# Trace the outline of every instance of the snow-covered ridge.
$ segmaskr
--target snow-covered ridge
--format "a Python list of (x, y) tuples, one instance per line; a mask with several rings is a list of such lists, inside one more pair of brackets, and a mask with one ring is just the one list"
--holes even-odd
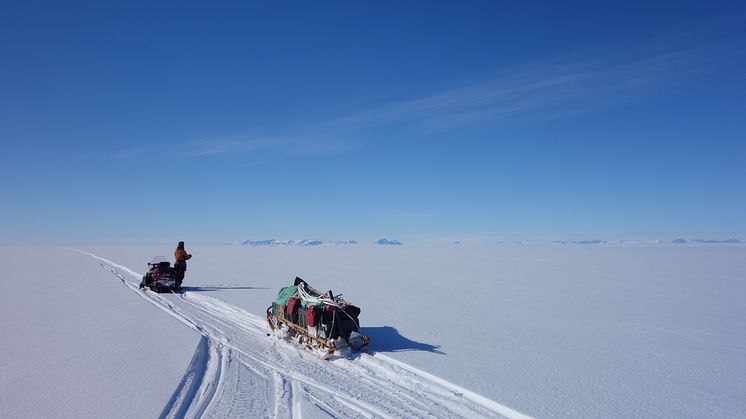
[(722, 239), (696, 239), (688, 240), (684, 238), (679, 238), (670, 241), (666, 241), (658, 239), (654, 240), (622, 240), (610, 241), (597, 239), (589, 240), (556, 240), (551, 243), (556, 244), (562, 244), (589, 245), (612, 244), (632, 245), (671, 244), (686, 244), (690, 243), (697, 244), (745, 244), (746, 240), (736, 239), (738, 238)]
[(326, 245), (342, 246), (347, 245), (355, 245), (360, 243), (355, 240), (338, 241), (309, 239), (297, 240), (287, 240), (265, 239), (263, 240), (248, 240), (237, 242), (227, 242), (222, 245), (232, 245), (259, 246), (306, 246), (308, 247)]
[[(254, 247), (265, 246), (275, 247), (282, 246), (303, 246), (307, 247), (322, 246), (338, 246), (357, 245), (361, 243), (356, 240), (346, 240), (342, 241), (322, 240), (315, 239), (291, 240), (263, 239), (265, 240), (247, 240), (239, 242), (227, 242), (222, 245), (233, 245), (256, 246)], [(384, 238), (372, 243), (378, 245), (402, 245), (403, 243), (398, 240), (389, 240)]]
[[(703, 239), (699, 238), (689, 239), (685, 238), (669, 239), (631, 239), (612, 240), (595, 238), (591, 239), (519, 240), (512, 241), (504, 240), (472, 239), (454, 240), (450, 241), (446, 244), (455, 245), (475, 244), (488, 245), (512, 246), (550, 245), (565, 246), (632, 246), (639, 245), (644, 246), (659, 245), (663, 246), (680, 245), (741, 245), (746, 244), (746, 240), (737, 238), (721, 239)], [(272, 239), (239, 241), (222, 243), (222, 245), (231, 246), (275, 247), (290, 246), (306, 247), (327, 246), (342, 246), (357, 245), (365, 243), (380, 246), (399, 246), (405, 244), (401, 241), (383, 238), (374, 242), (363, 242), (356, 240), (347, 240), (341, 241), (310, 239), (296, 240), (282, 240)], [(416, 242), (421, 244), (442, 243), (436, 240), (431, 242), (425, 241)]]
[[(556, 240), (548, 241), (544, 240), (530, 241), (487, 241), (483, 243), (485, 244), (512, 246), (541, 245), (551, 245), (568, 246), (577, 245), (581, 246), (622, 245), (626, 246), (641, 245), (680, 245), (684, 244), (695, 245), (728, 244), (746, 244), (746, 240), (736, 238), (726, 239), (691, 239), (679, 238), (672, 240), (663, 240), (659, 239), (645, 240), (613, 240), (593, 239), (571, 240)], [(457, 245), (464, 243), (463, 241), (455, 241), (451, 243)]]
[(400, 241), (396, 240), (389, 240), (385, 238), (384, 238), (375, 242), (375, 244), (380, 245), (402, 245), (402, 243)]
[(735, 238), (730, 238), (732, 239), (720, 240), (710, 240), (696, 239), (692, 240), (693, 243), (710, 244), (742, 244), (746, 243), (746, 240), (737, 239)]
[(604, 240), (592, 239), (594, 240), (576, 240), (572, 241), (566, 240), (560, 240), (554, 241), (551, 243), (558, 244), (578, 244), (582, 245), (593, 244), (604, 244), (608, 242)]

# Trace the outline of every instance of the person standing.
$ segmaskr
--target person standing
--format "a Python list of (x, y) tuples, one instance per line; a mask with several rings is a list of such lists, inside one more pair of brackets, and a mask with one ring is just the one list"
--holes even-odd
[(184, 241), (179, 241), (174, 252), (175, 261), (174, 265), (176, 276), (176, 290), (180, 289), (182, 281), (183, 281), (187, 267), (186, 261), (190, 259), (192, 255), (187, 253), (184, 247)]

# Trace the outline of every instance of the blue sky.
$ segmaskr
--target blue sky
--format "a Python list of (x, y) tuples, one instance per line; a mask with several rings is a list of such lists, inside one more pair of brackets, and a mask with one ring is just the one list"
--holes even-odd
[(542, 234), (686, 234), (735, 235), (746, 232), (746, 7), (740, 2), (602, 2), (452, 2), (288, 3), (277, 5), (243, 2), (128, 2), (124, 3), (5, 1), (0, 4), (0, 168), (0, 243), (108, 243), (180, 238), (207, 242), (251, 238), (366, 238), (435, 237), (518, 232)]

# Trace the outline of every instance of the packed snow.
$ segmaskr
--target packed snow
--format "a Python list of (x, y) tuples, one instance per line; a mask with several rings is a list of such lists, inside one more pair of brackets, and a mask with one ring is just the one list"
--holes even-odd
[[(0, 248), (4, 301), (0, 308), (0, 330), (4, 337), (0, 352), (0, 417), (490, 417), (740, 417), (746, 409), (746, 306), (742, 301), (746, 288), (746, 247), (739, 245), (557, 245), (505, 246), (468, 244), (387, 246), (225, 246), (191, 247), (186, 248), (192, 254), (182, 294), (155, 294), (136, 287), (151, 257), (170, 253), (171, 247), (80, 247), (76, 249), (21, 247)], [(320, 290), (331, 289), (362, 308), (361, 325), (372, 341), (366, 353), (324, 360), (269, 332), (263, 314), (281, 287), (289, 285), (299, 275)]]
[(141, 298), (134, 298), (89, 258), (69, 250), (58, 248), (0, 248), (0, 273), (3, 299), (0, 310), (0, 418), (157, 417), (168, 403), (171, 395), (181, 380), (199, 341), (198, 335)]

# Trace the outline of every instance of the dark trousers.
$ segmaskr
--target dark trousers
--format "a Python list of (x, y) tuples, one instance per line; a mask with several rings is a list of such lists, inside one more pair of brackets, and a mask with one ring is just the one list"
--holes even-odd
[(186, 269), (187, 269), (187, 265), (186, 262), (177, 262), (174, 264), (175, 272), (175, 278), (177, 285), (181, 284), (184, 278)]

